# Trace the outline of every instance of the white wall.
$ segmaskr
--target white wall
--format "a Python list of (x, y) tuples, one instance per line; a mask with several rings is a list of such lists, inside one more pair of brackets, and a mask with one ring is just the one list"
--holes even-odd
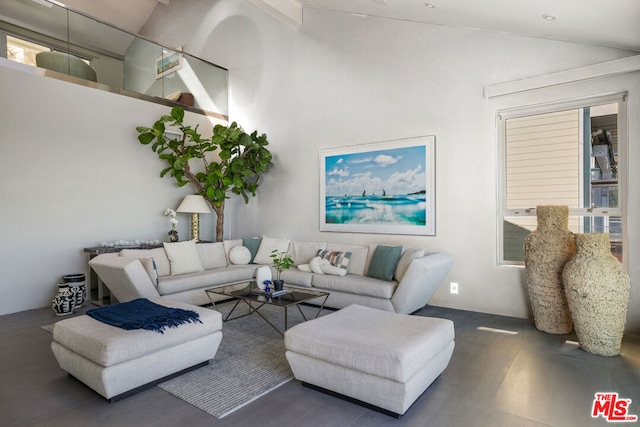
[[(569, 69), (628, 56), (632, 52), (502, 34), (392, 20), (360, 17), (305, 8), (303, 27), (295, 32), (245, 2), (176, 0), (165, 6), (159, 5), (142, 32), (168, 45), (183, 45), (186, 51), (230, 69), (230, 117), (248, 129), (268, 133), (275, 162), (259, 189), (257, 200), (235, 206), (230, 236), (265, 235), (276, 237), (286, 236), (301, 240), (348, 242), (358, 244), (395, 243), (451, 252), (457, 261), (447, 280), (460, 282), (460, 294), (451, 296), (444, 285), (432, 300), (432, 304), (521, 317), (530, 316), (523, 269), (496, 266), (496, 197), (497, 143), (494, 113), (502, 108), (620, 90), (630, 90), (629, 117), (640, 115), (638, 73), (489, 101), (482, 97), (484, 86)], [(437, 236), (431, 237), (329, 233), (319, 232), (318, 149), (418, 136), (436, 134), (437, 164)], [(640, 201), (636, 194), (629, 195), (629, 255), (637, 258), (640, 244), (638, 233)], [(636, 330), (640, 329), (640, 270), (632, 263), (632, 299), (627, 325)], [(638, 182), (640, 156), (638, 120), (631, 120), (631, 182)], [(172, 31), (173, 24), (182, 31)]]
[[(14, 68), (4, 60), (0, 64), (0, 126), (2, 130), (0, 138), (0, 256), (0, 314), (47, 306), (56, 292), (56, 284), (63, 274), (88, 273), (87, 256), (83, 251), (84, 247), (97, 246), (103, 241), (146, 239), (168, 240), (169, 220), (162, 215), (166, 208), (177, 208), (184, 195), (193, 191), (190, 187), (178, 188), (171, 177), (158, 177), (165, 164), (149, 148), (138, 143), (135, 127), (139, 125), (151, 125), (160, 115), (169, 113), (168, 107), (158, 105), (44, 77)], [(211, 215), (203, 216), (201, 231), (203, 239), (213, 239), (215, 226)], [(182, 238), (189, 238), (190, 215), (180, 213), (178, 229)], [(202, 116), (188, 115), (199, 122), (203, 131), (211, 124)]]

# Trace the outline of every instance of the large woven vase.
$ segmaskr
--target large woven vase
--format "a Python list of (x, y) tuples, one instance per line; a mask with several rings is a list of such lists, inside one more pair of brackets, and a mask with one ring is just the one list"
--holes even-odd
[(575, 252), (573, 233), (568, 230), (568, 206), (538, 206), (536, 210), (537, 214), (537, 229), (526, 237), (524, 243), (527, 286), (530, 299), (536, 328), (544, 332), (552, 334), (569, 334), (572, 330), (572, 320), (563, 286), (562, 275), (566, 263), (571, 259)]
[(630, 278), (620, 263), (611, 253), (608, 233), (575, 234), (576, 252), (575, 256), (565, 267), (563, 276), (569, 307), (573, 318), (579, 345), (587, 352), (605, 356), (614, 356), (619, 354), (623, 335), (629, 298)]

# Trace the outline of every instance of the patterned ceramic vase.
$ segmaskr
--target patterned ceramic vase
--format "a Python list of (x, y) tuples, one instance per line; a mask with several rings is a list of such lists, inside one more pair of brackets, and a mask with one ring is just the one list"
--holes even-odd
[(62, 316), (72, 314), (75, 306), (75, 296), (73, 292), (70, 288), (68, 283), (58, 283), (58, 291), (57, 295), (53, 299), (51, 305), (54, 312), (57, 316)]
[(576, 253), (572, 260), (567, 263), (563, 274), (567, 299), (573, 318), (577, 336), (581, 348), (588, 352), (605, 356), (614, 356), (619, 354), (626, 320), (626, 315), (629, 301), (630, 279), (623, 266), (611, 253), (608, 233), (575, 234)]
[(568, 230), (568, 206), (538, 206), (536, 210), (537, 216), (537, 229), (526, 237), (524, 243), (527, 286), (530, 299), (536, 328), (544, 332), (552, 334), (569, 334), (572, 330), (573, 325), (564, 290), (562, 278), (563, 269), (575, 252), (573, 233)]
[(85, 274), (72, 274), (63, 276), (63, 282), (69, 284), (70, 290), (73, 292), (75, 301), (75, 308), (78, 308), (83, 305), (87, 298), (87, 291), (85, 279)]

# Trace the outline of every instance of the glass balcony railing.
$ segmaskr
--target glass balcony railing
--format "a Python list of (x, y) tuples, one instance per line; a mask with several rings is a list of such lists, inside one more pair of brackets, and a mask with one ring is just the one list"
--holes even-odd
[(227, 70), (182, 51), (166, 47), (48, 1), (4, 0), (0, 4), (0, 57), (32, 66), (44, 75), (167, 105), (181, 105), (187, 110), (224, 119), (228, 118), (228, 99)]

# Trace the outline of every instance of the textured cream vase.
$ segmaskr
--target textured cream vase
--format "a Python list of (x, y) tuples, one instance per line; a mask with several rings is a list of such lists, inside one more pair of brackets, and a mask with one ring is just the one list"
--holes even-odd
[(566, 263), (571, 259), (575, 252), (573, 233), (568, 230), (568, 206), (537, 206), (537, 229), (526, 237), (524, 243), (527, 286), (530, 299), (536, 328), (544, 332), (552, 334), (569, 334), (572, 330), (572, 320), (563, 286), (562, 275)]
[(587, 352), (605, 356), (614, 356), (619, 354), (624, 330), (629, 299), (630, 279), (620, 262), (611, 254), (609, 237), (607, 233), (575, 234), (576, 253), (573, 259), (566, 264), (563, 274), (566, 294), (573, 319), (579, 344)]

